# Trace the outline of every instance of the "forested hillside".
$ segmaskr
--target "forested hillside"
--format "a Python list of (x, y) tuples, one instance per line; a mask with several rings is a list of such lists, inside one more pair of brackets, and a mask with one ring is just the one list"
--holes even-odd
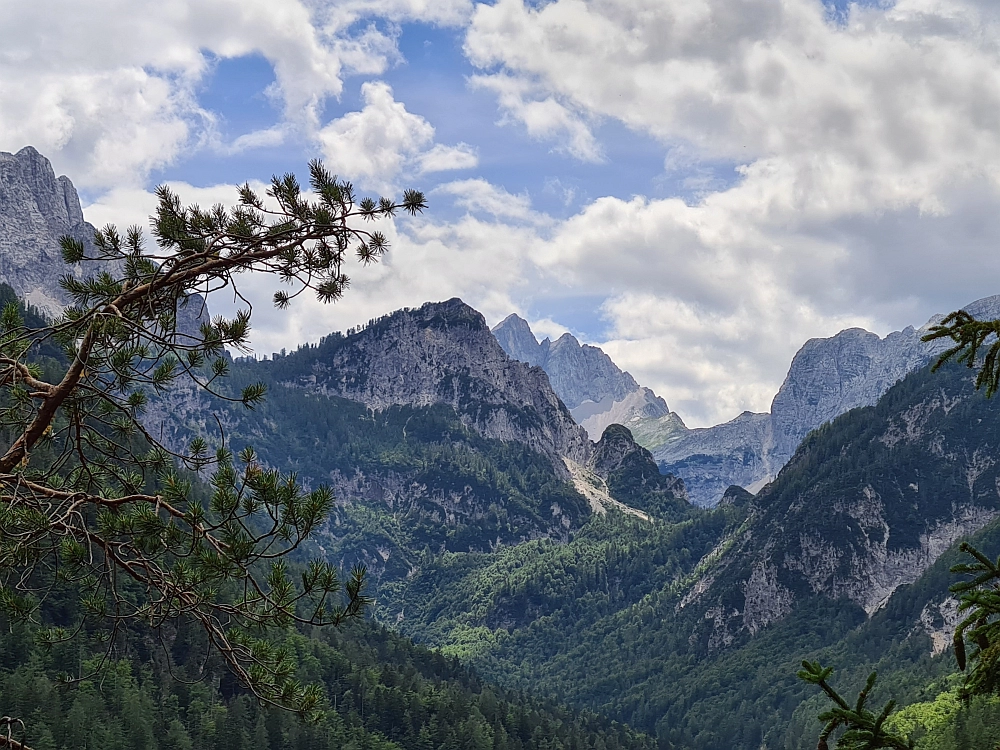
[[(113, 647), (111, 669), (74, 687), (57, 686), (58, 670), (78, 677), (95, 665), (100, 643), (43, 648), (22, 628), (5, 639), (4, 702), (29, 723), (34, 748), (78, 743), (71, 717), (86, 712), (104, 747), (254, 747), (352, 747), (651, 747), (651, 739), (595, 718), (598, 713), (651, 734), (661, 748), (805, 748), (814, 745), (820, 701), (794, 674), (803, 657), (834, 665), (841, 683), (858, 684), (872, 667), (880, 670), (879, 698), (890, 694), (910, 706), (897, 720), (928, 749), (959, 748), (965, 734), (998, 711), (989, 700), (958, 711), (954, 661), (946, 647), (955, 612), (947, 603), (953, 542), (968, 533), (988, 553), (1000, 552), (997, 447), (1000, 442), (1000, 407), (976, 393), (964, 368), (917, 372), (896, 386), (876, 406), (849, 412), (809, 437), (777, 480), (756, 496), (733, 486), (716, 509), (692, 507), (679, 480), (660, 474), (653, 457), (620, 426), (609, 427), (598, 444), (585, 449), (586, 464), (562, 463), (548, 451), (490, 432), (498, 425), (482, 414), (521, 414), (520, 430), (543, 441), (558, 433), (528, 400), (504, 405), (503, 387), (474, 376), (441, 338), (433, 352), (448, 352), (450, 384), (437, 401), (412, 394), (376, 408), (354, 398), (333, 363), (362, 336), (391, 351), (395, 336), (385, 321), (267, 361), (236, 360), (225, 387), (234, 391), (259, 381), (269, 395), (254, 411), (176, 390), (152, 406), (150, 426), (178, 442), (200, 434), (238, 450), (252, 443), (264, 465), (293, 473), (307, 486), (331, 483), (338, 499), (333, 514), (304, 551), (344, 566), (367, 564), (374, 623), (283, 636), (297, 658), (302, 679), (323, 683), (328, 702), (316, 726), (258, 706), (217, 663), (201, 664), (196, 635), (171, 632), (160, 645), (132, 634)], [(412, 645), (384, 626), (443, 650), (437, 656)], [(593, 713), (576, 717), (557, 706), (562, 702)], [(439, 337), (454, 321), (431, 317)], [(381, 383), (378, 396), (391, 402), (394, 386)], [(469, 666), (505, 689), (485, 687)]]
[(552, 702), (540, 701), (489, 686), (456, 659), (430, 652), (373, 623), (354, 623), (341, 630), (286, 635), (278, 640), (295, 654), (301, 680), (321, 683), (326, 697), (317, 720), (307, 722), (286, 711), (262, 707), (214, 660), (205, 661), (205, 642), (196, 630), (161, 632), (158, 638), (128, 632), (111, 648), (108, 661), (95, 675), (107, 645), (89, 639), (45, 648), (39, 645), (36, 629), (4, 625), (0, 643), (0, 707), (25, 721), (24, 742), (35, 750), (95, 747), (104, 750), (248, 750), (259, 748), (278, 750), (384, 750), (573, 748), (650, 750), (656, 745), (647, 737), (589, 714), (569, 711)]
[[(813, 736), (811, 690), (794, 677), (801, 658), (818, 658), (837, 667), (841, 679), (858, 681), (876, 663), (885, 674), (881, 687), (907, 702), (937, 698), (927, 686), (954, 671), (953, 659), (939, 644), (947, 629), (947, 558), (937, 558), (950, 544), (988, 524), (998, 509), (994, 455), (1000, 433), (1000, 409), (975, 392), (964, 368), (917, 372), (893, 388), (878, 405), (850, 412), (811, 436), (778, 479), (756, 497), (733, 487), (720, 507), (708, 511), (687, 504), (677, 480), (660, 475), (651, 456), (621, 428), (611, 428), (606, 445), (627, 458), (602, 469), (601, 487), (617, 501), (648, 514), (648, 519), (614, 511), (594, 513), (549, 458), (517, 441), (485, 437), (462, 414), (476, 414), (477, 404), (397, 405), (376, 409), (302, 385), (321, 357), (322, 346), (264, 362), (240, 361), (234, 366), (233, 388), (259, 379), (269, 386), (268, 402), (256, 413), (225, 411), (223, 424), (234, 446), (251, 441), (268, 464), (297, 472), (306, 482), (332, 482), (340, 500), (331, 522), (316, 539), (316, 550), (345, 565), (360, 559), (371, 566), (376, 618), (400, 631), (468, 662), (498, 683), (604, 713), (655, 735), (669, 748), (806, 747)], [(598, 466), (601, 448), (588, 459)], [(349, 336), (330, 345), (349, 346)]]

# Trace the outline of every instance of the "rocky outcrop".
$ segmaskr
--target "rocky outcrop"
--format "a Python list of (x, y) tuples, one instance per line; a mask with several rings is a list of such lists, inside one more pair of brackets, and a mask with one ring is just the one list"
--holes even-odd
[(568, 332), (553, 342), (547, 338), (539, 342), (524, 319), (513, 313), (491, 330), (506, 353), (512, 358), (544, 369), (554, 390), (570, 410), (575, 420), (586, 429), (592, 440), (598, 441), (607, 426), (614, 423), (630, 425), (639, 421), (668, 417), (670, 412), (665, 401), (647, 388), (640, 387), (629, 373), (618, 368), (607, 354), (597, 347), (581, 343)]
[(91, 246), (95, 227), (85, 222), (77, 192), (68, 177), (56, 177), (49, 161), (30, 145), (13, 154), (0, 151), (0, 280), (10, 285), (20, 297), (50, 316), (57, 315), (69, 300), (59, 285), (59, 278), (67, 273), (81, 277), (87, 272), (82, 263), (70, 269), (62, 260), (59, 243), (60, 236), (69, 235)]
[(676, 426), (668, 424), (662, 432), (657, 433), (647, 425), (640, 425), (636, 431), (643, 443), (650, 444), (641, 438), (653, 434), (652, 453), (663, 471), (683, 478), (692, 502), (703, 507), (710, 507), (718, 503), (729, 486), (738, 485), (755, 493), (770, 475), (770, 465), (767, 451), (772, 427), (770, 415), (757, 413), (745, 412), (729, 422), (709, 428), (688, 429), (681, 424)]
[[(742, 631), (752, 635), (787, 614), (796, 604), (817, 596), (850, 601), (869, 616), (884, 606), (898, 587), (915, 582), (951, 546), (1000, 517), (1000, 463), (994, 458), (1000, 448), (1000, 406), (975, 390), (967, 369), (954, 365), (934, 373), (924, 370), (913, 373), (886, 393), (873, 408), (845, 413), (807, 438), (778, 478), (751, 499), (730, 489), (727, 501), (746, 506), (751, 520), (697, 595), (704, 610), (705, 643), (730, 644)], [(718, 614), (724, 602), (725, 618)]]
[[(882, 338), (859, 327), (845, 330), (832, 337), (811, 339), (795, 354), (786, 377), (767, 414), (744, 413), (730, 422), (712, 427), (689, 430), (671, 419), (642, 420), (630, 426), (640, 442), (650, 448), (663, 470), (683, 477), (693, 502), (705, 506), (716, 505), (728, 485), (736, 484), (754, 492), (776, 477), (808, 433), (853, 408), (874, 405), (889, 388), (908, 374), (932, 361), (947, 346), (941, 342), (924, 342), (920, 339), (941, 316), (936, 316), (920, 329), (909, 327)], [(969, 303), (965, 309), (978, 318), (1000, 318), (1000, 295)]]
[(439, 303), (429, 303), (417, 309), (399, 311), (376, 321), (353, 335), (328, 337), (315, 351), (308, 376), (299, 376), (293, 384), (312, 390), (360, 402), (377, 411), (392, 405), (426, 406), (444, 403), (454, 408), (465, 422), (486, 437), (521, 442), (556, 460), (555, 464), (562, 468), (562, 456), (584, 464), (590, 456), (590, 441), (551, 387), (545, 371), (508, 357), (488, 328), (482, 315), (457, 298)]
[(601, 438), (594, 447), (587, 468), (598, 481), (603, 484), (608, 493), (646, 517), (650, 514), (669, 519), (679, 516), (686, 516), (690, 506), (684, 482), (676, 476), (662, 474), (650, 452), (635, 441), (630, 431), (620, 424), (611, 424), (605, 430)]
[[(50, 318), (59, 315), (70, 300), (59, 284), (60, 277), (68, 275), (84, 278), (107, 270), (115, 274), (120, 270), (113, 265), (89, 261), (71, 267), (63, 262), (59, 242), (61, 237), (68, 235), (82, 242), (93, 253), (94, 226), (85, 221), (77, 192), (67, 176), (56, 176), (49, 160), (32, 147), (28, 146), (13, 154), (0, 151), (0, 280), (14, 289), (18, 296)], [(208, 320), (208, 311), (202, 296), (194, 295), (178, 312), (178, 331), (195, 336), (201, 323)]]

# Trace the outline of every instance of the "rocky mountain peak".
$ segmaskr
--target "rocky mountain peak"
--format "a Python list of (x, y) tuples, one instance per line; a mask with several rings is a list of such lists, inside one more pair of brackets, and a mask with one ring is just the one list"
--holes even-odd
[(493, 329), (493, 334), (506, 353), (514, 359), (542, 367), (548, 375), (553, 388), (570, 410), (575, 420), (586, 429), (592, 439), (598, 440), (609, 424), (664, 417), (670, 414), (667, 404), (649, 389), (639, 386), (631, 375), (617, 367), (608, 355), (598, 347), (581, 343), (571, 333), (564, 333), (554, 342), (547, 338), (539, 343), (524, 318), (512, 314)]
[(540, 345), (533, 333), (527, 321), (515, 314), (511, 314), (495, 327), (492, 332), (505, 352), (514, 359), (533, 365), (540, 366), (543, 358)]
[[(65, 275), (85, 277), (110, 269), (106, 264), (88, 262), (69, 267), (62, 261), (59, 239), (67, 234), (82, 242), (92, 253), (95, 228), (85, 220), (77, 192), (68, 176), (56, 176), (49, 160), (30, 145), (13, 154), (0, 151), (0, 282), (5, 282), (22, 298), (48, 316), (57, 316), (69, 301), (58, 280)], [(178, 310), (178, 330), (189, 335), (197, 335), (201, 322), (208, 319), (207, 307), (200, 295), (192, 295), (189, 303)]]
[[(882, 337), (860, 328), (848, 328), (831, 337), (809, 339), (794, 356), (785, 379), (772, 402), (769, 414), (743, 415), (726, 424), (695, 430), (682, 430), (660, 418), (629, 425), (658, 460), (662, 469), (684, 478), (693, 501), (700, 505), (715, 505), (730, 484), (736, 484), (755, 492), (777, 475), (809, 432), (854, 408), (874, 405), (888, 389), (908, 374), (928, 364), (948, 345), (942, 341), (926, 342), (920, 340), (929, 327), (944, 318), (937, 314), (919, 330), (910, 326)], [(963, 308), (979, 319), (1000, 318), (1000, 294), (971, 302)]]
[(58, 283), (59, 277), (69, 272), (82, 275), (85, 271), (80, 267), (69, 269), (60, 258), (59, 237), (68, 234), (89, 244), (93, 239), (94, 228), (85, 222), (77, 193), (71, 181), (65, 176), (56, 177), (50, 162), (33, 147), (28, 146), (13, 154), (0, 151), (0, 280), (10, 285), (18, 295), (48, 314), (57, 314), (67, 300)]
[(652, 463), (652, 455), (635, 442), (630, 431), (622, 425), (612, 424), (606, 428), (600, 440), (595, 446), (590, 463), (591, 469), (600, 476), (605, 478), (612, 472), (621, 467), (623, 463), (635, 453), (645, 453)]
[[(571, 415), (554, 391), (544, 370), (510, 358), (492, 335), (482, 315), (456, 297), (445, 302), (428, 303), (416, 309), (404, 309), (370, 322), (366, 327), (347, 336), (337, 334), (327, 337), (318, 347), (301, 350), (285, 359), (297, 361), (291, 370), (312, 372), (307, 376), (298, 375), (294, 384), (362, 403), (377, 411), (394, 405), (425, 406), (444, 403), (454, 408), (463, 421), (486, 437), (521, 442), (553, 458), (567, 457), (582, 463), (588, 459), (591, 448), (585, 431), (574, 423)], [(297, 359), (303, 357), (311, 359), (306, 368)], [(553, 462), (562, 470), (562, 460)]]

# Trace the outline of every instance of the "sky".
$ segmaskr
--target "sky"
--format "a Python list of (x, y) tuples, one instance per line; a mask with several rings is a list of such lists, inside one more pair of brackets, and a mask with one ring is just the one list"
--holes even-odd
[[(289, 348), (405, 306), (458, 296), (482, 312), (491, 326), (516, 311), (543, 337), (569, 332), (603, 349), (693, 426), (723, 422), (746, 410), (766, 412), (794, 354), (805, 341), (858, 325), (883, 335), (1000, 290), (1000, 3), (986, 0), (908, 0), (856, 3), (811, 0), (330, 0), (0, 0), (0, 151), (33, 145), (78, 186), (87, 219), (96, 225), (148, 223), (156, 184), (170, 183), (187, 203), (233, 202), (237, 183), (265, 184), (273, 174), (305, 173), (314, 156), (366, 194), (394, 195), (411, 186), (426, 192), (430, 206), (421, 217), (399, 217), (384, 228), (394, 245), (381, 265), (351, 270), (352, 289), (334, 306), (301, 297), (285, 312), (271, 307), (274, 279), (247, 277), (240, 290), (254, 303), (253, 346), (260, 355)], [(233, 312), (233, 299), (212, 299), (213, 312)]]

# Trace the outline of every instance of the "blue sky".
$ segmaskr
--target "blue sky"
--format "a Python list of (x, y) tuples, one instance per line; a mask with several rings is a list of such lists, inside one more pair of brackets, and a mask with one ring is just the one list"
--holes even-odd
[[(304, 168), (317, 155), (367, 193), (421, 187), (431, 200), (425, 216), (388, 226), (395, 248), (379, 268), (356, 271), (350, 296), (333, 307), (302, 299), (284, 314), (270, 309), (270, 279), (247, 278), (244, 291), (254, 303), (254, 345), (265, 354), (404, 306), (459, 295), (495, 323), (511, 311), (524, 315), (542, 336), (569, 331), (601, 346), (695, 426), (767, 409), (794, 353), (806, 339), (858, 325), (883, 334), (1000, 290), (1000, 123), (1000, 22), (995, 4), (979, 0), (908, 0), (825, 4), (818, 0), (270, 0), (55, 0), (57, 7), (11, 3), (0, 40), (0, 151), (34, 145), (78, 185), (91, 222), (141, 223), (152, 209), (152, 187), (168, 181), (189, 201), (231, 201), (234, 185)], [(217, 299), (218, 311), (234, 310), (232, 300)]]

